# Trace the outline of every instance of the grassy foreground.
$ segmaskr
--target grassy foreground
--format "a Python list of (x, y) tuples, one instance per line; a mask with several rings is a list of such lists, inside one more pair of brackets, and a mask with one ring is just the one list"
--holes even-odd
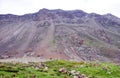
[[(45, 64), (43, 65), (40, 63), (35, 63), (31, 62), (27, 64), (17, 63), (0, 63), (0, 78), (73, 78), (73, 76), (71, 75), (69, 75), (69, 71), (74, 70), (81, 72), (80, 73), (80, 74), (84, 74), (89, 78), (120, 78), (120, 66), (116, 64), (108, 63), (91, 62), (86, 63), (84, 62), (73, 62), (61, 60), (56, 60), (52, 61), (48, 61), (44, 63)], [(63, 67), (67, 70), (67, 73), (60, 73), (59, 70), (60, 68), (64, 68)], [(47, 67), (49, 68), (46, 70), (45, 70), (44, 65)]]

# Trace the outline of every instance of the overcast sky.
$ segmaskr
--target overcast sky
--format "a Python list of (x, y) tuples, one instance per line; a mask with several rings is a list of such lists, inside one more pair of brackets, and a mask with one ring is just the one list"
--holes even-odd
[(0, 0), (0, 14), (5, 14), (9, 13), (13, 14), (22, 15), (28, 13), (33, 13), (38, 11), (43, 8), (52, 9), (57, 9), (70, 10), (79, 9), (89, 13), (93, 12), (101, 14), (112, 13), (112, 14), (117, 16), (120, 17), (120, 0)]

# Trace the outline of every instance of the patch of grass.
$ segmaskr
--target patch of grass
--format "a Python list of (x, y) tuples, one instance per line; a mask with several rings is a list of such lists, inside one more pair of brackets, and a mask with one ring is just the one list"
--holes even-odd
[(75, 62), (63, 60), (56, 60), (52, 61), (49, 61), (45, 62), (46, 66), (48, 67), (48, 71), (43, 71), (43, 68), (37, 68), (37, 69), (34, 67), (33, 66), (37, 66), (39, 64), (35, 63), (34, 64), (33, 62), (31, 66), (31, 63), (28, 64), (16, 63), (17, 64), (7, 63), (0, 63), (0, 78), (62, 78), (66, 77), (69, 78), (73, 78), (73, 76), (69, 76), (69, 74), (68, 73), (64, 74), (59, 72), (59, 69), (64, 67), (65, 69), (66, 67), (67, 71), (75, 70), (80, 72), (82, 74), (86, 74), (88, 77), (89, 78), (94, 76), (96, 78), (120, 78), (120, 66), (116, 64), (111, 63), (107, 63), (91, 62), (87, 62), (87, 63), (82, 61), (80, 62)]

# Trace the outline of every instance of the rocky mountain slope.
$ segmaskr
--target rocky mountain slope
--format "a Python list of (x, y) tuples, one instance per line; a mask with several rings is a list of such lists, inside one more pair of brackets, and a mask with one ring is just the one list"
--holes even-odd
[(110, 14), (102, 15), (97, 14), (93, 13), (89, 13), (89, 14), (80, 10), (65, 11), (63, 10), (58, 9), (54, 10), (42, 9), (40, 11), (32, 14), (28, 14), (20, 16), (16, 15), (9, 14), (5, 15), (0, 15), (0, 58), (24, 57), (28, 56), (31, 57), (37, 57), (51, 59), (64, 59), (75, 60), (92, 61), (96, 60), (103, 61), (109, 61), (120, 62), (120, 34), (120, 18), (114, 16)]

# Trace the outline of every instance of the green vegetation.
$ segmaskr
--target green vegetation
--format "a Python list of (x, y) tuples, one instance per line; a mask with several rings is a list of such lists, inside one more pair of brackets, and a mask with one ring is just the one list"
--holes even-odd
[[(44, 63), (37, 63), (31, 62), (27, 64), (19, 63), (0, 63), (0, 78), (73, 78), (73, 76), (69, 75), (69, 71), (74, 70), (78, 71), (81, 73), (79, 74), (84, 74), (89, 78), (120, 78), (120, 66), (116, 64), (111, 63), (107, 63), (91, 62), (74, 62), (62, 60), (55, 60), (53, 61), (48, 61)], [(60, 73), (59, 70), (60, 68), (64, 68), (63, 67), (67, 70), (67, 73)], [(48, 68), (46, 71), (45, 67), (49, 67)]]

